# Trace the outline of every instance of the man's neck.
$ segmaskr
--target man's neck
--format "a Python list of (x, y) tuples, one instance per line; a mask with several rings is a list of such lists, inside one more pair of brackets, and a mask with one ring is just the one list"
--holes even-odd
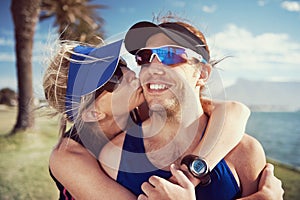
[(193, 150), (199, 142), (201, 138), (203, 132), (207, 124), (207, 116), (203, 113), (199, 117), (192, 122), (193, 123), (189, 122), (189, 125), (179, 123), (174, 119), (162, 120), (158, 117), (154, 115), (143, 126), (144, 137), (145, 135), (144, 141), (145, 149), (148, 157), (157, 167), (162, 168), (169, 165), (179, 159), (184, 154)]
[[(149, 119), (145, 122), (143, 124), (143, 128), (144, 140), (149, 143), (152, 144), (156, 144), (158, 145), (154, 145), (158, 147), (165, 145), (165, 143), (173, 139), (177, 132), (180, 128), (180, 123), (177, 118), (175, 118), (165, 117), (159, 114), (153, 113)], [(151, 150), (150, 148), (149, 150), (152, 151), (154, 146), (152, 146)]]

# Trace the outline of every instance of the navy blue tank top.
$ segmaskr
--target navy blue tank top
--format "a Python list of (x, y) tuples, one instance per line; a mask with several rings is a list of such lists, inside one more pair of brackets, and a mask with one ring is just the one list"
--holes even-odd
[[(157, 168), (150, 162), (145, 153), (144, 143), (142, 136), (142, 131), (141, 127), (135, 126), (128, 131), (125, 137), (118, 174), (117, 177), (117, 182), (119, 183), (131, 191), (136, 195), (142, 194), (141, 186), (143, 182), (146, 182), (153, 175), (155, 175), (167, 179), (171, 178), (171, 173)], [(223, 158), (211, 172), (211, 177), (212, 181), (209, 185), (204, 187), (199, 185), (195, 190), (197, 199), (222, 200), (222, 199), (226, 200), (235, 199), (240, 197), (240, 190), (236, 181), (230, 169)]]

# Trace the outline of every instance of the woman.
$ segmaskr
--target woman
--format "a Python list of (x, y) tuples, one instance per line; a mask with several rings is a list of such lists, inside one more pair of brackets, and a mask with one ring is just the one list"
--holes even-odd
[[(50, 171), (60, 190), (60, 199), (74, 198), (79, 199), (114, 199), (121, 196), (125, 199), (137, 199), (134, 195), (123, 187), (108, 177), (102, 170), (96, 158), (102, 146), (109, 140), (113, 138), (123, 130), (130, 110), (132, 110), (138, 106), (144, 101), (141, 89), (138, 87), (139, 83), (132, 72), (128, 69), (122, 61), (119, 62), (119, 55), (118, 43), (116, 53), (109, 52), (114, 55), (112, 60), (111, 65), (103, 65), (103, 60), (105, 53), (111, 46), (108, 45), (101, 48), (91, 47), (75, 47), (79, 44), (69, 44), (65, 43), (46, 71), (43, 84), (46, 98), (50, 106), (55, 109), (57, 113), (62, 115), (61, 126), (60, 131), (61, 137), (57, 145), (52, 152), (49, 163)], [(249, 112), (243, 105), (234, 103), (226, 103), (226, 108), (232, 108), (228, 114), (234, 114), (243, 112), (240, 124), (235, 132), (231, 132), (238, 136), (234, 138), (241, 138)], [(101, 76), (95, 85), (92, 79), (82, 73), (77, 69), (94, 69), (91, 63), (106, 69), (106, 76)], [(120, 99), (127, 98), (129, 107), (115, 111), (112, 107), (111, 102)], [(82, 84), (75, 82), (75, 78), (88, 83), (92, 80), (93, 84), (89, 85), (83, 90), (76, 90)], [(239, 139), (233, 141), (230, 135), (226, 144), (228, 151), (235, 146)], [(69, 131), (65, 132), (67, 120), (73, 124)], [(138, 121), (138, 115), (132, 114), (132, 118)], [(225, 155), (222, 155), (218, 158), (211, 158), (216, 162)], [(206, 137), (212, 135), (208, 127)], [(72, 67), (77, 68), (73, 76), (69, 74), (74, 71)], [(133, 94), (128, 97), (122, 96), (129, 93)], [(228, 134), (224, 129), (221, 135)], [(217, 109), (211, 110), (213, 119), (213, 114)], [(115, 118), (121, 119), (116, 122)]]

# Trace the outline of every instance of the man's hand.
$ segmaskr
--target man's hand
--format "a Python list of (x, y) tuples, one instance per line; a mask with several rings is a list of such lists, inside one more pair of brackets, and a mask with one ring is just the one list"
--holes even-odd
[(152, 176), (149, 178), (149, 182), (144, 182), (142, 185), (142, 189), (145, 194), (143, 194), (139, 195), (138, 200), (158, 200), (156, 199), (165, 200), (185, 200), (183, 199), (190, 200), (194, 200), (196, 199), (195, 195), (195, 191), (193, 183), (189, 180), (181, 170), (175, 169), (175, 165), (173, 163), (170, 168), (172, 174), (176, 182), (177, 183), (173, 183), (169, 181), (162, 178), (156, 176)]

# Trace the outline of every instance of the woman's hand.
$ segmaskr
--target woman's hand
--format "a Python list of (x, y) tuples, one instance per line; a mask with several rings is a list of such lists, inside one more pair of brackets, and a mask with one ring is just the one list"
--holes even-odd
[(141, 185), (142, 189), (145, 194), (142, 194), (138, 196), (138, 200), (158, 200), (156, 199), (165, 200), (183, 200), (185, 199), (190, 200), (194, 200), (196, 199), (195, 195), (195, 191), (193, 183), (189, 180), (181, 170), (176, 169), (174, 164), (172, 164), (170, 168), (172, 174), (176, 183), (173, 183), (165, 179), (161, 178), (157, 176), (152, 176), (149, 178), (149, 182), (145, 182)]
[(265, 192), (270, 199), (282, 200), (283, 198), (284, 191), (282, 187), (282, 182), (278, 178), (274, 176), (274, 167), (272, 164), (268, 163), (267, 163), (265, 168), (260, 179), (259, 186), (259, 191), (265, 191)]
[(262, 173), (259, 183), (257, 192), (249, 196), (244, 197), (237, 200), (255, 200), (259, 199), (268, 200), (283, 200), (283, 197), (284, 191), (282, 187), (282, 183), (278, 178), (274, 176), (274, 167), (271, 163), (267, 163)]

